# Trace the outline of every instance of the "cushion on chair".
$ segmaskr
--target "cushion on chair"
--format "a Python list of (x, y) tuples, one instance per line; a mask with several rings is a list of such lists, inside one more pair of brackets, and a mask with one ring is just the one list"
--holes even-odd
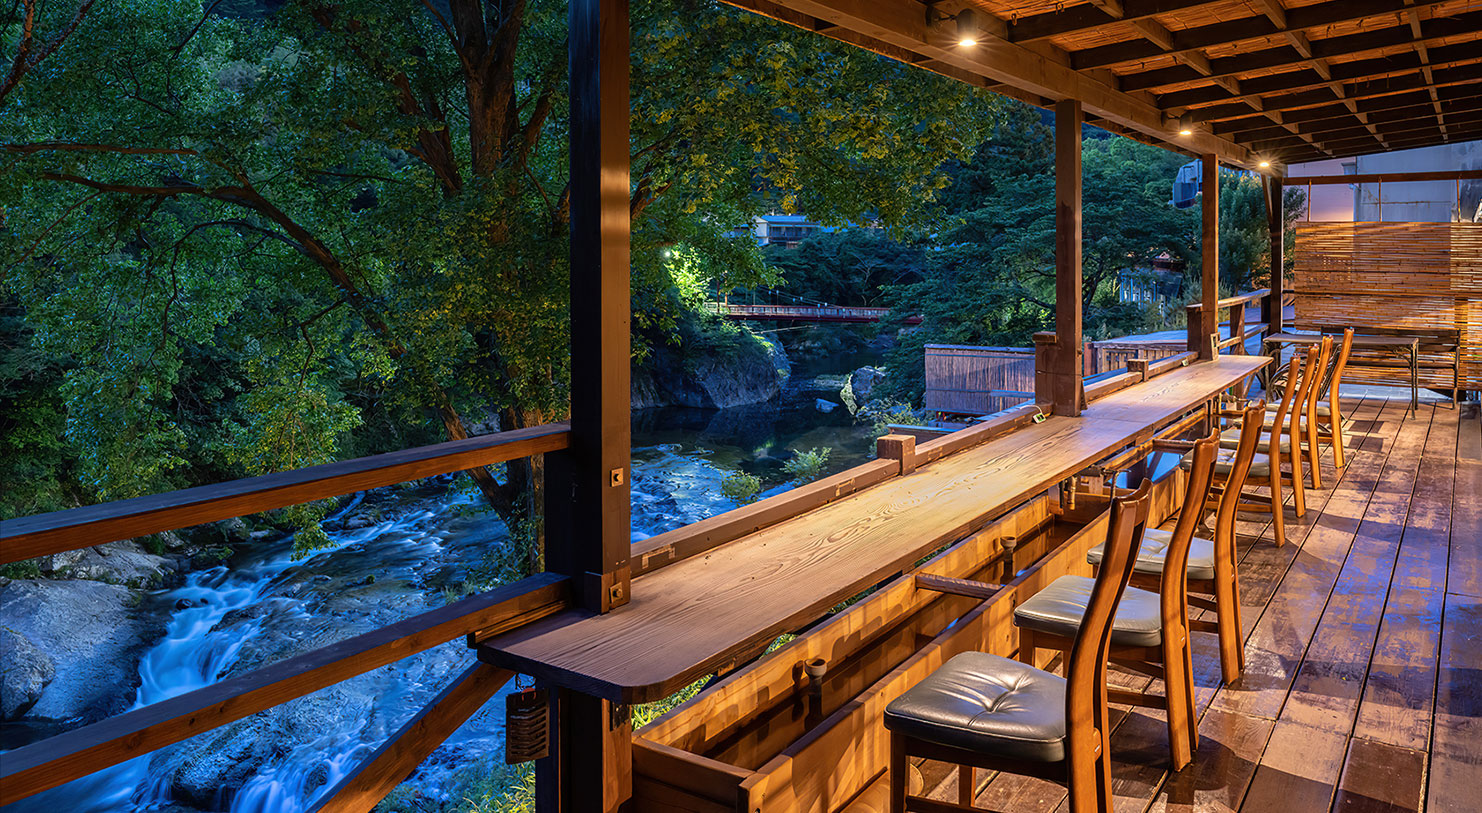
[[(1078, 630), (1092, 591), (1094, 578), (1068, 575), (1060, 577), (1015, 609), (1014, 619), (1017, 626), (1067, 637), (1074, 637)], [(1114, 616), (1112, 639), (1113, 645), (1139, 647), (1160, 646), (1162, 639), (1160, 596), (1153, 592), (1128, 586)]]
[[(1173, 536), (1171, 530), (1145, 529), (1134, 568), (1135, 572), (1146, 574), (1161, 575)], [(1214, 541), (1196, 537), (1191, 540), (1187, 569), (1187, 579), (1210, 580), (1214, 578)], [(1087, 560), (1089, 564), (1100, 565), (1104, 554), (1104, 543), (1097, 545), (1088, 551)]]
[(965, 652), (952, 658), (926, 678), (891, 702), (883, 714), (886, 728), (924, 741), (1012, 759), (1056, 762), (1064, 759), (1066, 730), (1065, 711), (1066, 682), (1063, 678), (1010, 659), (982, 652)]
[[(1239, 427), (1223, 431), (1220, 436), (1220, 444), (1223, 449), (1237, 449), (1242, 431)], [(1271, 441), (1271, 433), (1265, 432), (1257, 444), (1258, 451), (1264, 451), (1268, 452)], [(1291, 448), (1290, 436), (1282, 432), (1278, 445), (1281, 452), (1289, 452)]]
[[(1226, 477), (1232, 474), (1237, 450), (1232, 448), (1222, 448), (1218, 452), (1214, 468), (1215, 475)], [(1269, 479), (1271, 473), (1269, 456), (1257, 452), (1253, 457), (1248, 472), (1248, 477), (1254, 479)], [(1185, 469), (1190, 469), (1192, 465), (1192, 452), (1183, 458), (1180, 465)]]

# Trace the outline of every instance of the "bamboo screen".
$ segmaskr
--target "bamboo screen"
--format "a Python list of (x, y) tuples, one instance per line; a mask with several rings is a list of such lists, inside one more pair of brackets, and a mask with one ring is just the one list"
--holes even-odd
[[(1418, 329), (1455, 329), (1461, 331), (1461, 389), (1482, 390), (1482, 223), (1364, 222), (1315, 222), (1298, 224), (1294, 251), (1297, 326), (1333, 325), (1352, 326), (1361, 334), (1363, 327)], [(1451, 387), (1450, 370), (1422, 369), (1421, 380), (1424, 385)], [(1449, 357), (1422, 354), (1422, 361), (1450, 361)], [(1391, 377), (1397, 382), (1409, 374), (1396, 370)]]

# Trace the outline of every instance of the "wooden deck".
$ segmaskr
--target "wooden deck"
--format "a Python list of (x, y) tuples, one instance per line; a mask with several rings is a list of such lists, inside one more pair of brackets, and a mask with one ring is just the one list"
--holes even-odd
[[(1216, 637), (1195, 632), (1194, 655), (1201, 743), (1192, 766), (1169, 776), (1165, 726), (1159, 710), (1120, 708), (1112, 742), (1118, 811), (1473, 811), (1482, 806), (1482, 552), (1482, 429), (1477, 405), (1423, 404), (1416, 415), (1407, 415), (1408, 393), (1395, 396), (1348, 400), (1346, 428), (1353, 454), (1346, 469), (1309, 494), (1307, 516), (1287, 522), (1288, 545), (1276, 548), (1266, 523), (1241, 526), (1240, 567), (1248, 669), (1236, 685), (1220, 686)], [(1023, 813), (1066, 810), (1064, 790), (1048, 782), (1006, 775), (979, 776), (978, 807)], [(938, 798), (956, 801), (956, 774), (928, 762), (921, 777)], [(884, 779), (869, 787), (849, 809), (858, 813), (885, 809)], [(1123, 671), (1117, 678), (1133, 688), (1150, 682)]]

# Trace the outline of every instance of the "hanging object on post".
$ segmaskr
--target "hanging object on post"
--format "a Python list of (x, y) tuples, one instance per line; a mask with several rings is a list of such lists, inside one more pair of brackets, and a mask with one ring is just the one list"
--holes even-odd
[(505, 750), (506, 763), (512, 765), (545, 758), (549, 752), (549, 716), (548, 691), (542, 688), (538, 689), (532, 685), (506, 696), (506, 727)]

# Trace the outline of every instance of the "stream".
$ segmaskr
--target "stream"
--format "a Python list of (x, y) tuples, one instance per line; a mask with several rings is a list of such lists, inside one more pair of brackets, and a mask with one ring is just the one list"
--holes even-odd
[[(227, 565), (192, 572), (178, 588), (150, 593), (145, 600), (168, 616), (165, 633), (140, 659), (133, 708), (154, 704), (277, 660), (376, 628), (456, 599), (493, 552), (510, 543), (505, 527), (467, 491), (449, 487), (446, 480), (359, 494), (325, 524), (332, 545), (303, 559), (293, 559), (291, 538), (255, 544)], [(471, 659), (460, 639), (6, 808), (17, 813), (132, 811), (281, 813), (304, 810), (402, 724)], [(781, 467), (794, 451), (829, 448), (824, 475), (867, 460), (871, 426), (856, 423), (843, 407), (824, 412), (811, 391), (782, 402), (719, 411), (671, 408), (635, 412), (631, 486), (635, 540), (737, 507), (721, 493), (720, 482), (739, 469), (762, 478), (763, 496), (791, 488)], [(436, 751), (397, 792), (399, 810), (432, 810), (461, 801), (470, 771), (502, 764), (503, 691)]]

